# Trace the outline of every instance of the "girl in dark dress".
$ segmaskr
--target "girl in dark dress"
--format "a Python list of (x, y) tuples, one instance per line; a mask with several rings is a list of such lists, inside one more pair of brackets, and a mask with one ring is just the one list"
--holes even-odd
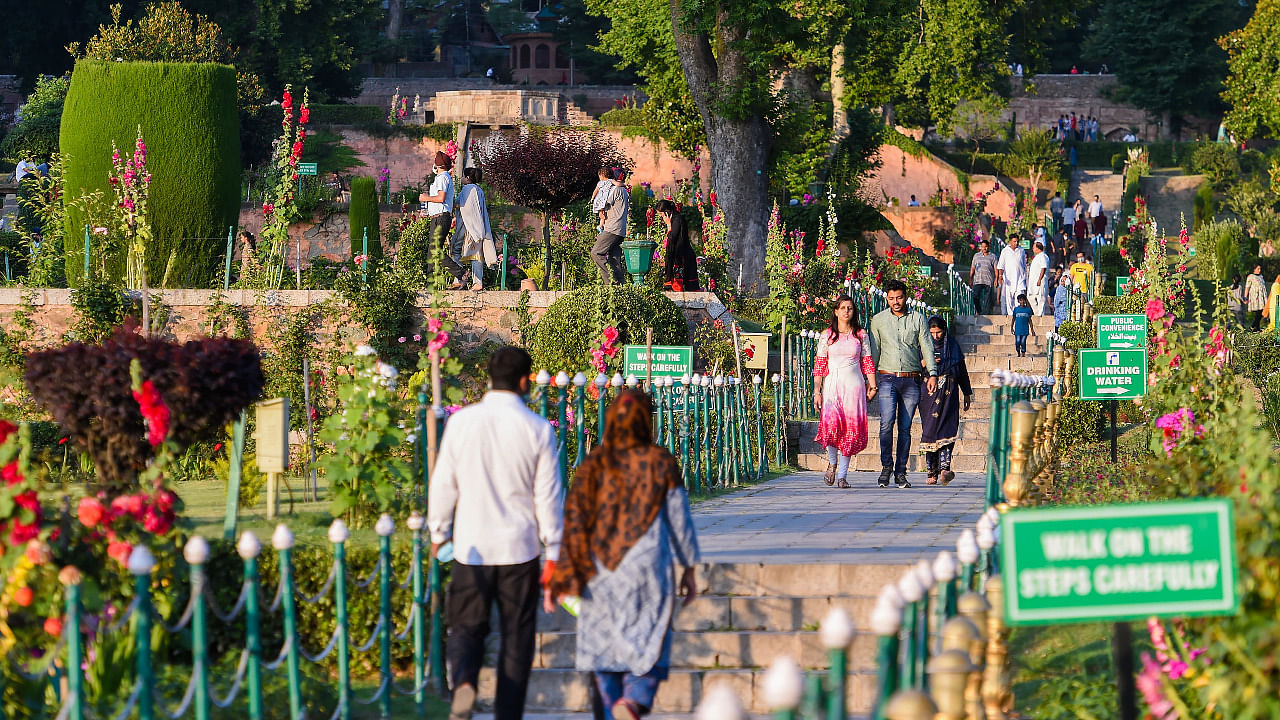
[(666, 250), (664, 260), (664, 278), (667, 289), (689, 292), (699, 290), (696, 255), (691, 244), (686, 221), (671, 200), (664, 199), (659, 202), (656, 208), (668, 230), (666, 238)]
[(919, 405), (922, 421), (920, 449), (926, 456), (927, 472), (926, 484), (947, 484), (955, 477), (950, 468), (953, 447), (959, 436), (959, 414), (963, 395), (963, 409), (967, 411), (971, 405), (973, 393), (964, 357), (959, 343), (949, 335), (946, 320), (934, 315), (928, 321), (938, 373), (938, 382), (936, 393), (922, 392)]

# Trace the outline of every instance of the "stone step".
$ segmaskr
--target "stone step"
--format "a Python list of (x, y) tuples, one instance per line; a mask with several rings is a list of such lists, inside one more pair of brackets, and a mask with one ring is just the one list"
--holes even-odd
[[(816, 630), (784, 631), (741, 631), (708, 630), (696, 632), (672, 632), (671, 667), (683, 669), (766, 669), (778, 656), (789, 656), (806, 669), (828, 669), (829, 656)], [(554, 633), (539, 633), (534, 667), (546, 669), (573, 669), (575, 665), (576, 632), (569, 631)], [(877, 667), (875, 663), (877, 636), (869, 630), (855, 634), (850, 653), (850, 671), (874, 672)], [(808, 627), (813, 628), (817, 622), (810, 620)]]
[[(850, 473), (868, 473), (868, 475), (856, 477), (852, 474), (847, 477), (848, 482), (853, 485), (872, 484), (881, 469), (878, 444), (852, 457)], [(956, 473), (969, 472), (984, 472), (986, 468), (986, 459), (985, 455), (953, 455), (951, 462), (951, 470)], [(801, 470), (825, 471), (827, 460), (825, 453), (797, 454), (796, 463)], [(924, 473), (928, 470), (925, 458), (914, 450), (907, 461), (907, 473)], [(909, 478), (912, 483), (923, 482), (918, 478)]]
[[(853, 620), (857, 631), (870, 631), (868, 620), (874, 600), (867, 588), (859, 586), (842, 586), (839, 593), (807, 596), (747, 595), (711, 595), (709, 586), (688, 605), (678, 604), (672, 627), (678, 632), (730, 631), (797, 632), (812, 628), (834, 607), (842, 607)], [(538, 628), (540, 633), (573, 632), (576, 628), (576, 619), (559, 608), (553, 615), (538, 613)], [(700, 571), (700, 580), (706, 576), (705, 571)]]
[[(653, 709), (654, 713), (690, 713), (696, 709), (706, 690), (718, 684), (727, 684), (740, 698), (745, 710), (750, 713), (767, 713), (770, 709), (767, 705), (763, 691), (764, 669), (712, 669), (708, 670), (673, 668), (658, 690)], [(525, 707), (531, 713), (544, 712), (569, 713), (590, 712), (589, 673), (570, 669), (548, 669), (536, 668), (531, 672)], [(873, 671), (849, 674), (847, 690), (848, 707), (853, 714), (864, 714), (869, 712), (876, 695), (877, 676)], [(496, 674), (493, 668), (482, 668), (478, 685), (478, 705), (481, 710), (490, 709), (496, 690)]]
[[(959, 436), (960, 440), (980, 441), (985, 444), (989, 436), (989, 419), (972, 415), (972, 408), (970, 413), (962, 415), (959, 425)], [(819, 424), (818, 420), (802, 420), (800, 421), (790, 421), (789, 437), (802, 444), (816, 436)], [(872, 439), (877, 438), (880, 430), (880, 419), (876, 417), (868, 417), (868, 437)], [(911, 433), (913, 442), (918, 441), (923, 428), (918, 412), (913, 418)]]
[[(989, 329), (995, 327), (1008, 327), (1011, 320), (1010, 316), (1002, 314), (991, 314), (987, 315), (969, 316), (960, 318), (956, 323), (957, 331), (967, 328)], [(1053, 329), (1053, 316), (1033, 316), (1033, 325), (1038, 329), (1042, 327)]]

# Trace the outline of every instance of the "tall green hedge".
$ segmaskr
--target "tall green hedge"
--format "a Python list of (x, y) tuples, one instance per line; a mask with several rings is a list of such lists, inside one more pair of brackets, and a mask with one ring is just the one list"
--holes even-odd
[[(590, 365), (592, 350), (600, 346), (603, 329), (614, 326), (620, 334), (616, 345), (645, 344), (647, 329), (654, 329), (654, 345), (687, 345), (689, 338), (688, 324), (680, 308), (662, 293), (649, 287), (615, 284), (608, 286), (597, 285), (578, 289), (557, 299), (535, 325), (528, 348), (536, 368), (545, 368), (553, 373), (562, 370), (571, 373), (585, 371), (595, 374)], [(609, 375), (622, 368), (622, 351), (610, 363)]]
[[(108, 198), (113, 194), (108, 182), (113, 142), (122, 152), (131, 151), (140, 125), (148, 149), (147, 164), (153, 178), (150, 193), (150, 213), (154, 239), (147, 249), (147, 271), (150, 284), (159, 287), (168, 269), (170, 287), (210, 287), (222, 269), (229, 227), (237, 225), (240, 184), (240, 148), (235, 69), (228, 65), (205, 63), (109, 62), (83, 60), (76, 62), (62, 117), (60, 144), (64, 159), (66, 192), (72, 196), (100, 189)], [(83, 275), (84, 217), (73, 209), (68, 212), (65, 233), (68, 283), (78, 287)], [(123, 254), (112, 265), (111, 276), (124, 276)]]
[(376, 181), (370, 177), (356, 177), (351, 180), (351, 198), (349, 212), (350, 239), (353, 257), (363, 253), (364, 232), (367, 228), (369, 256), (381, 257), (380, 232), (380, 216), (378, 206)]

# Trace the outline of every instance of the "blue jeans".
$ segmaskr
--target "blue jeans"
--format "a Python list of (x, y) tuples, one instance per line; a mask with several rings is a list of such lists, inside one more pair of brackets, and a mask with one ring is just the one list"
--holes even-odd
[[(922, 384), (920, 377), (900, 377), (880, 373), (879, 378), (880, 425), (879, 432), (882, 469), (893, 467), (895, 475), (905, 475), (911, 440), (911, 424), (919, 402)], [(896, 464), (895, 459), (893, 433), (896, 420), (898, 434), (896, 445)]]
[(973, 298), (976, 314), (989, 314), (991, 303), (994, 297), (992, 285), (976, 284), (973, 287)]
[(1015, 343), (1015, 351), (1021, 353), (1025, 353), (1026, 351), (1028, 335), (1014, 335)]

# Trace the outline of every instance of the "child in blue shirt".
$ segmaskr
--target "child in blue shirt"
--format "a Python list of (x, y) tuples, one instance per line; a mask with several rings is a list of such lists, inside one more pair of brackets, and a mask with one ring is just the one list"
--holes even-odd
[(1026, 346), (1028, 334), (1035, 335), (1031, 320), (1033, 311), (1025, 294), (1019, 294), (1018, 299), (1018, 305), (1014, 308), (1012, 316), (1012, 328), (1015, 341), (1015, 349), (1020, 357), (1026, 357)]

